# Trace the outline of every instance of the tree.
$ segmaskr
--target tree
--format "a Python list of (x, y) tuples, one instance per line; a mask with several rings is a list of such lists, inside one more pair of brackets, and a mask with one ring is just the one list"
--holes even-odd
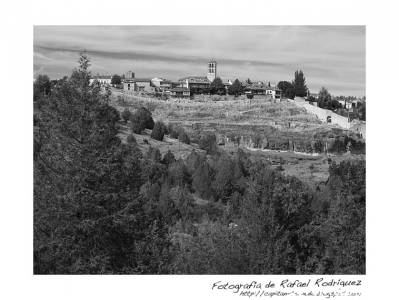
[(199, 143), (199, 148), (207, 151), (208, 154), (215, 154), (217, 150), (217, 148), (216, 137), (214, 133), (206, 133), (202, 135), (201, 136)]
[(131, 116), (131, 113), (129, 109), (125, 108), (121, 115), (121, 116), (123, 119), (125, 123), (127, 123)]
[(294, 99), (295, 95), (294, 85), (291, 83), (287, 81), (280, 81), (277, 85), (277, 86), (282, 92), (282, 96), (290, 99)]
[(169, 149), (168, 151), (164, 156), (162, 160), (162, 164), (163, 163), (167, 165), (171, 165), (170, 164), (176, 161), (175, 157), (171, 151)]
[(324, 87), (323, 86), (319, 92), (318, 97), (320, 103), (322, 104), (326, 103), (331, 102), (332, 99), (330, 94), (326, 88)]
[(202, 161), (192, 176), (193, 180), (192, 186), (198, 195), (206, 199), (210, 199), (213, 195), (214, 193), (212, 188), (213, 176), (212, 171), (209, 165), (206, 161)]
[(136, 144), (136, 139), (134, 135), (133, 134), (129, 134), (127, 137), (127, 140), (126, 140), (128, 144)]
[(248, 85), (252, 84), (252, 82), (249, 77), (246, 81), (246, 82)]
[(221, 202), (226, 203), (228, 199), (231, 195), (238, 187), (237, 181), (242, 177), (242, 173), (239, 164), (226, 155), (221, 155), (218, 159), (214, 168), (215, 172), (215, 178), (213, 182), (213, 187), (216, 193), (217, 199), (223, 201)]
[(139, 134), (145, 129), (150, 129), (152, 130), (154, 126), (154, 123), (151, 112), (146, 108), (145, 107), (141, 107), (133, 114), (132, 114), (130, 119), (132, 128), (132, 131), (137, 134)]
[(234, 95), (237, 96), (241, 94), (243, 90), (243, 88), (241, 82), (237, 79), (236, 78), (232, 85), (228, 88), (228, 92), (230, 95)]
[(297, 70), (294, 75), (295, 77), (293, 83), (294, 88), (295, 96), (304, 97), (307, 95), (308, 91), (306, 84), (306, 81), (303, 73), (302, 70)]
[(168, 128), (167, 126), (169, 136), (174, 139), (177, 139), (179, 134), (179, 131), (174, 124), (170, 123), (168, 123)]
[(359, 119), (363, 121), (366, 121), (366, 103), (365, 101), (360, 104), (359, 112), (360, 116)]
[(183, 128), (179, 128), (178, 138), (180, 142), (187, 144), (190, 144), (190, 138)]
[(225, 87), (220, 77), (216, 77), (210, 85), (210, 93), (213, 94), (225, 94)]
[(33, 89), (34, 87), (34, 94), (33, 92), (34, 97), (34, 101), (38, 100), (39, 98), (43, 96), (47, 96), (50, 92), (51, 88), (51, 83), (49, 77), (46, 75), (38, 75), (35, 81), (34, 82)]
[(116, 74), (112, 76), (111, 80), (111, 84), (114, 85), (120, 85), (122, 80), (121, 76), (120, 76)]
[(318, 105), (319, 107), (331, 110), (335, 110), (343, 106), (336, 100), (334, 99), (333, 101), (332, 97), (328, 91), (325, 87), (322, 87), (320, 91), (319, 90), (318, 101)]
[(34, 134), (34, 274), (41, 274), (168, 273), (164, 266), (168, 265), (170, 245), (164, 221), (155, 214), (154, 210), (147, 208), (145, 199), (139, 197), (139, 189), (142, 184), (142, 155), (136, 144), (122, 144), (119, 136), (119, 113), (110, 104), (110, 93), (95, 85), (90, 85), (89, 59), (83, 53), (79, 60), (79, 66), (68, 79), (56, 85), (47, 99), (43, 101)]
[(151, 133), (151, 138), (156, 139), (154, 140), (162, 141), (164, 137), (164, 135), (166, 131), (166, 127), (163, 122), (159, 121), (158, 120), (155, 124)]

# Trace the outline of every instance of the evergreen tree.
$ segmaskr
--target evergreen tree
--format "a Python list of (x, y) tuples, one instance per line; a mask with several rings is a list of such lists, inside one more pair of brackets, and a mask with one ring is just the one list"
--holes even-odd
[(241, 94), (243, 90), (243, 88), (241, 82), (237, 79), (235, 79), (235, 80), (231, 86), (229, 87), (228, 91), (230, 95), (234, 95), (237, 96)]
[(125, 108), (121, 115), (121, 116), (123, 119), (125, 123), (127, 123), (131, 116), (131, 113), (129, 109)]
[(150, 210), (145, 210), (143, 199), (138, 198), (138, 192), (142, 182), (141, 153), (135, 144), (122, 144), (118, 136), (119, 113), (109, 105), (110, 92), (103, 93), (97, 85), (89, 85), (89, 61), (86, 55), (82, 55), (79, 60), (79, 68), (73, 71), (71, 77), (57, 84), (41, 107), (34, 137), (34, 270), (35, 274), (140, 273), (165, 273), (169, 271), (163, 266), (169, 259), (167, 248), (169, 243), (163, 221)]
[(282, 92), (282, 96), (290, 99), (294, 99), (295, 95), (294, 85), (291, 83), (287, 81), (280, 81), (277, 85), (277, 86)]
[(121, 76), (120, 76), (116, 74), (112, 76), (111, 80), (111, 84), (114, 85), (120, 85), (122, 81), (122, 80)]
[(164, 137), (164, 135), (166, 131), (166, 127), (163, 122), (157, 121), (155, 124), (151, 133), (151, 138), (156, 139), (154, 140), (162, 141)]
[(225, 94), (225, 87), (220, 77), (216, 77), (210, 85), (210, 93), (213, 94)]
[(150, 129), (152, 130), (154, 126), (154, 123), (151, 112), (146, 108), (145, 107), (141, 107), (133, 114), (132, 114), (130, 118), (132, 131), (137, 134), (139, 134), (145, 129)]
[(307, 95), (308, 91), (308, 89), (306, 85), (306, 81), (303, 73), (302, 70), (297, 70), (295, 73), (295, 77), (293, 83), (294, 88), (295, 96), (304, 97)]

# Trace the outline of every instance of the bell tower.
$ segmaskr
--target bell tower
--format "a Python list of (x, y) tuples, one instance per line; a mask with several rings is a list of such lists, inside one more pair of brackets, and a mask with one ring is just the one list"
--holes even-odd
[(207, 79), (212, 82), (216, 77), (217, 75), (217, 63), (216, 61), (212, 59), (212, 60), (208, 62), (208, 68)]

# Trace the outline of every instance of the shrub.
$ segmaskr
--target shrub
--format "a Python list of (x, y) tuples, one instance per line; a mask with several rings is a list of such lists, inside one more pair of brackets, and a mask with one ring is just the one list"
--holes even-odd
[(136, 143), (136, 139), (133, 134), (130, 134), (127, 138), (127, 142), (128, 144), (132, 144)]
[(171, 151), (169, 149), (168, 151), (164, 156), (162, 162), (163, 163), (167, 165), (169, 165), (174, 162), (176, 161), (175, 157)]
[(154, 121), (153, 121), (151, 112), (147, 109), (143, 107), (141, 107), (133, 114), (130, 117), (132, 129), (133, 132), (139, 134), (145, 129), (153, 129), (154, 125)]
[(208, 154), (212, 154), (216, 153), (217, 149), (216, 141), (216, 137), (214, 133), (209, 133), (202, 135), (199, 142), (199, 148), (207, 151)]
[(131, 116), (131, 113), (129, 109), (125, 108), (121, 115), (125, 123), (127, 123)]
[(157, 121), (154, 126), (151, 134), (151, 138), (155, 139), (156, 140), (161, 141), (163, 140), (166, 129), (166, 127), (163, 122)]
[(179, 141), (184, 143), (186, 144), (190, 144), (190, 139), (187, 133), (185, 132), (183, 128), (180, 128), (179, 131), (178, 137)]
[(168, 126), (168, 133), (171, 138), (177, 139), (179, 134), (175, 127), (172, 123), (169, 123)]

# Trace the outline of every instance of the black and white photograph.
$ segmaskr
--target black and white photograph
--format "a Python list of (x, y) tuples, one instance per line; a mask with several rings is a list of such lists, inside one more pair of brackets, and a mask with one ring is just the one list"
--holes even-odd
[(136, 0), (16, 0), (3, 3), (1, 11), (1, 92), (1, 195), (0, 299), (65, 300), (152, 300), (371, 299), (397, 299), (398, 241), (397, 160), (397, 137), (399, 103), (396, 96), (399, 51), (397, 5), (393, 0), (368, 1), (346, 0), (252, 0), (248, 1)]
[(285, 274), (302, 275), (325, 274), (366, 274), (365, 230), (366, 210), (366, 143), (365, 26), (65, 26), (38, 26), (33, 27), (33, 50), (34, 222), (33, 274)]

